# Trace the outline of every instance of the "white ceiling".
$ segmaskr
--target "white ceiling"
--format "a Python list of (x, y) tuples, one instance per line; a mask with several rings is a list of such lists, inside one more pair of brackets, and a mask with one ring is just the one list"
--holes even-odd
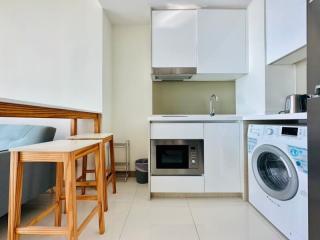
[(150, 8), (170, 9), (174, 9), (197, 8), (201, 7), (214, 8), (246, 8), (251, 1), (252, 0), (100, 0), (104, 10), (105, 8), (110, 19), (113, 24), (144, 24), (150, 22)]

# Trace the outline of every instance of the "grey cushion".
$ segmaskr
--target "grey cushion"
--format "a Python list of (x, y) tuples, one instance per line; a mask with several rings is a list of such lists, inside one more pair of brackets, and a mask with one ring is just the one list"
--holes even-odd
[[(10, 153), (7, 151), (9, 148), (49, 141), (53, 140), (56, 130), (55, 128), (43, 126), (15, 125), (0, 124), (0, 152), (0, 176), (0, 216), (7, 214), (8, 204), (9, 178), (10, 164)], [(36, 197), (41, 193), (54, 186), (55, 182), (55, 165), (51, 163), (38, 163), (34, 164), (26, 163), (24, 166), (24, 174), (23, 193), (22, 202), (24, 203)]]
[(0, 151), (4, 151), (14, 147), (22, 146), (52, 140), (55, 133), (55, 128), (42, 126), (20, 125), (14, 125), (0, 124)]

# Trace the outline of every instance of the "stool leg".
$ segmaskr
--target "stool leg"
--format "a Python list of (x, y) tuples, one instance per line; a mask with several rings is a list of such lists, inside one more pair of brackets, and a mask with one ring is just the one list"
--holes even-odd
[(104, 198), (103, 184), (105, 176), (105, 172), (103, 170), (103, 159), (104, 158), (100, 157), (101, 152), (99, 150), (95, 152), (95, 170), (96, 174), (97, 192), (97, 202), (99, 210), (98, 209), (99, 221), (99, 233), (102, 234), (105, 232), (105, 225), (103, 204)]
[(62, 205), (62, 203), (61, 198), (63, 186), (63, 163), (60, 162), (56, 164), (56, 184), (55, 199), (56, 203), (58, 206), (55, 210), (55, 226), (61, 226)]
[(77, 199), (76, 192), (76, 184), (75, 163), (76, 160), (72, 155), (66, 154), (64, 162), (65, 176), (65, 189), (66, 203), (67, 225), (68, 232), (67, 237), (68, 240), (76, 240), (78, 239), (77, 232), (77, 206), (76, 197)]
[[(86, 181), (87, 178), (86, 177), (87, 171), (86, 173), (87, 169), (87, 156), (84, 156), (82, 160), (82, 176), (81, 174), (82, 178), (81, 176), (82, 181)], [(82, 187), (82, 195), (85, 195), (86, 191), (86, 187)]]
[[(107, 186), (108, 184), (106, 174), (106, 162), (105, 153), (106, 153), (105, 149), (105, 145), (104, 143), (100, 143), (100, 147), (101, 165), (102, 163), (101, 167), (103, 172), (102, 188), (103, 186), (103, 201), (104, 211), (107, 211), (108, 209), (108, 197)], [(96, 180), (97, 178), (97, 173), (96, 175)]]
[(115, 167), (114, 150), (114, 142), (112, 137), (112, 140), (110, 142), (110, 157), (112, 178), (113, 192), (115, 195), (116, 191), (116, 176)]
[(19, 237), (16, 233), (16, 228), (19, 226), (21, 217), (21, 202), (22, 192), (23, 170), (23, 164), (19, 159), (19, 155), (16, 151), (11, 153), (10, 166), (10, 179), (9, 196), (8, 229), (8, 240), (17, 240), (20, 238)]

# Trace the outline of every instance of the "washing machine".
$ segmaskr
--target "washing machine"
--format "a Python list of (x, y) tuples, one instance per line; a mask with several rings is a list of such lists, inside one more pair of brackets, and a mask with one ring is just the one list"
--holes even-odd
[(249, 202), (263, 215), (280, 231), (288, 238), (292, 240), (308, 240), (308, 173), (307, 150), (307, 126), (259, 125), (249, 125), (248, 134), (248, 161), (249, 183)]

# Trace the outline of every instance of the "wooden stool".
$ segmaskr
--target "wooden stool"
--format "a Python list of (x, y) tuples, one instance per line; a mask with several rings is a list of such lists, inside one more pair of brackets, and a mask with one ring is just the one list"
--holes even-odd
[[(70, 140), (100, 140), (100, 154), (100, 158), (103, 159), (103, 164), (104, 162), (103, 168), (105, 173), (104, 182), (104, 200), (105, 212), (108, 208), (107, 191), (107, 186), (112, 182), (113, 189), (113, 193), (116, 194), (116, 175), (115, 170), (114, 151), (113, 134), (109, 133), (94, 133), (90, 134), (76, 135), (69, 137)], [(94, 173), (95, 170), (87, 169), (87, 156), (84, 156), (82, 163), (82, 175), (76, 180), (83, 182), (87, 182), (87, 173)], [(108, 142), (110, 149), (110, 168), (106, 168), (105, 159), (105, 149)], [(82, 194), (85, 194), (85, 189), (89, 185), (83, 184), (82, 189)], [(81, 185), (81, 183), (77, 183), (77, 187)], [(94, 183), (90, 185), (94, 187)]]
[[(8, 240), (15, 240), (19, 239), (19, 235), (66, 235), (68, 240), (77, 240), (79, 235), (85, 228), (97, 212), (99, 219), (99, 233), (103, 234), (105, 230), (103, 191), (103, 181), (104, 173), (102, 170), (103, 161), (100, 157), (100, 141), (92, 140), (80, 141), (60, 140), (50, 142), (21, 147), (10, 149), (11, 154), (10, 171), (9, 206), (8, 221)], [(23, 164), (27, 162), (31, 163), (48, 162), (57, 164), (56, 173), (56, 200), (54, 204), (34, 218), (24, 227), (20, 227), (21, 211), (21, 204), (23, 173)], [(76, 195), (76, 174), (75, 163), (77, 159), (90, 153), (95, 153), (95, 167), (96, 177), (97, 195)], [(88, 215), (78, 228), (77, 219), (77, 200), (92, 200), (97, 201), (97, 205)], [(53, 227), (33, 226), (54, 211), (55, 213), (55, 221)], [(66, 205), (67, 223), (66, 227), (61, 227), (62, 204), (62, 200), (66, 200)], [(65, 182), (65, 195), (62, 195), (63, 189), (63, 179)]]

